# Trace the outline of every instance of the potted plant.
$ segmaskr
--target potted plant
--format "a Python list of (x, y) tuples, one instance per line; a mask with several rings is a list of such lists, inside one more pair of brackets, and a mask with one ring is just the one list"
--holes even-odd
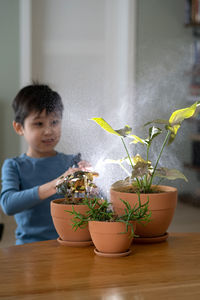
[(96, 173), (82, 171), (78, 171), (65, 177), (61, 177), (56, 187), (57, 193), (63, 196), (63, 198), (57, 199), (51, 201), (51, 214), (55, 228), (59, 236), (58, 240), (61, 244), (69, 246), (86, 246), (92, 244), (91, 237), (88, 228), (86, 227), (82, 230), (73, 231), (71, 226), (72, 218), (70, 214), (65, 212), (73, 209), (81, 213), (85, 214), (87, 210), (87, 206), (83, 202), (84, 197), (92, 197), (94, 192), (97, 188), (93, 181), (94, 176), (99, 175)]
[[(127, 124), (123, 129), (115, 130), (102, 118), (92, 118), (99, 126), (108, 132), (120, 138), (126, 153), (126, 156), (116, 161), (112, 160), (107, 160), (108, 163), (118, 163), (123, 169), (127, 173), (128, 177), (115, 183), (111, 186), (110, 195), (114, 210), (119, 215), (125, 205), (119, 200), (122, 199), (126, 201), (132, 206), (134, 206), (137, 200), (137, 193), (140, 193), (141, 201), (143, 204), (148, 197), (149, 201), (149, 208), (152, 214), (151, 222), (145, 227), (140, 224), (137, 224), (136, 232), (140, 237), (137, 241), (146, 242), (157, 242), (165, 240), (168, 236), (167, 230), (172, 220), (175, 211), (177, 200), (177, 189), (169, 186), (159, 185), (164, 178), (171, 180), (177, 179), (179, 178), (187, 181), (186, 177), (179, 171), (175, 169), (169, 169), (165, 167), (161, 167), (159, 164), (161, 156), (165, 147), (173, 142), (182, 123), (185, 119), (193, 117), (200, 104), (199, 102), (195, 102), (194, 104), (186, 108), (174, 111), (168, 120), (158, 119), (152, 121), (145, 124), (146, 129), (148, 125), (148, 133), (145, 139), (139, 137), (131, 133), (133, 131)], [(150, 152), (150, 148), (154, 139), (162, 136), (163, 132), (166, 132), (165, 136), (161, 143), (160, 151), (154, 164), (151, 161)], [(144, 159), (140, 154), (132, 155), (125, 142), (125, 138), (131, 139), (130, 144), (140, 143), (141, 145), (146, 147), (146, 156)], [(130, 172), (124, 165), (125, 162), (130, 166)], [(156, 183), (153, 181), (157, 178), (161, 179)], [(162, 129), (157, 125), (160, 125), (165, 128)]]
[(69, 213), (73, 215), (73, 227), (75, 231), (79, 229), (84, 229), (87, 224), (89, 225), (89, 231), (91, 235), (92, 240), (95, 246), (94, 252), (98, 255), (101, 256), (113, 257), (129, 255), (131, 253), (130, 246), (135, 235), (135, 229), (136, 221), (145, 223), (149, 221), (151, 216), (151, 213), (148, 208), (148, 200), (143, 204), (141, 204), (140, 195), (138, 195), (138, 202), (132, 207), (125, 200), (121, 200), (125, 207), (122, 215), (117, 215), (111, 208), (111, 204), (107, 200), (87, 198), (84, 199), (84, 203), (87, 205), (88, 209), (86, 214), (82, 214), (73, 208)]

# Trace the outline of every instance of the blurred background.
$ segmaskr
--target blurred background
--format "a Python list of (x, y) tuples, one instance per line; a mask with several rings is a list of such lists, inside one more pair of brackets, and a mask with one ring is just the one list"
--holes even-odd
[[(159, 118), (168, 119), (173, 111), (190, 105), (199, 98), (200, 90), (200, 34), (199, 30), (200, 14), (196, 5), (197, 1), (173, 0), (33, 0), (0, 0), (0, 127), (1, 141), (0, 146), (1, 166), (5, 158), (16, 156), (26, 151), (26, 145), (14, 132), (12, 128), (13, 113), (11, 107), (12, 101), (19, 89), (35, 80), (48, 84), (60, 93), (65, 106), (62, 137), (57, 149), (66, 153), (82, 152), (82, 158), (88, 160), (100, 174), (98, 184), (109, 198), (109, 185), (127, 175), (116, 166), (105, 166), (102, 162), (107, 158), (120, 158), (125, 155), (122, 146), (115, 137), (107, 134), (89, 119), (93, 117), (102, 117), (116, 129), (128, 124), (133, 128), (133, 132), (139, 136), (143, 133), (141, 127), (145, 122)], [(179, 200), (177, 212), (170, 228), (171, 231), (200, 231), (199, 211), (200, 199), (199, 179), (200, 175), (200, 125), (198, 117), (194, 120), (184, 122), (175, 142), (163, 154), (161, 164), (170, 168), (176, 168), (183, 172), (188, 179), (188, 183), (178, 180), (171, 183), (179, 189)], [(3, 237), (0, 243), (0, 247), (14, 244), (15, 223), (12, 217), (5, 216), (0, 209), (0, 223), (4, 225)], [(154, 161), (159, 145), (155, 144), (151, 156)], [(140, 149), (133, 145), (132, 150), (135, 155)]]

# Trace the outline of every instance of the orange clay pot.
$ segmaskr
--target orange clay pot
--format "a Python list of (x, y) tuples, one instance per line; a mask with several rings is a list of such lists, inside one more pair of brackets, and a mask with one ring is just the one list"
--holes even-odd
[[(147, 201), (149, 196), (149, 209), (152, 213), (150, 222), (144, 225), (137, 223), (136, 226), (136, 233), (141, 237), (156, 237), (164, 235), (167, 231), (170, 224), (173, 218), (177, 202), (177, 189), (173, 187), (167, 186), (157, 186), (157, 191), (159, 192), (147, 194), (140, 194), (141, 203), (143, 204)], [(138, 202), (138, 195), (133, 193), (128, 193), (116, 191), (112, 189), (110, 191), (110, 199), (113, 206), (115, 213), (119, 215), (124, 214), (124, 210), (125, 206), (120, 199), (127, 201), (132, 207)]]
[(62, 241), (75, 242), (84, 242), (91, 241), (91, 237), (87, 226), (84, 228), (78, 228), (75, 232), (72, 226), (72, 222), (73, 216), (68, 212), (65, 210), (72, 211), (72, 207), (74, 207), (74, 209), (82, 214), (85, 214), (89, 208), (85, 205), (78, 205), (64, 204), (60, 203), (65, 199), (57, 199), (52, 201), (51, 202), (51, 214), (55, 228)]
[(119, 253), (123, 253), (129, 250), (131, 244), (133, 239), (133, 237), (131, 237), (131, 232), (130, 228), (129, 228), (127, 233), (123, 233), (126, 231), (126, 225), (123, 223), (119, 222), (93, 221), (89, 221), (89, 229), (92, 239), (93, 242), (97, 250), (102, 253), (112, 253), (114, 254)]

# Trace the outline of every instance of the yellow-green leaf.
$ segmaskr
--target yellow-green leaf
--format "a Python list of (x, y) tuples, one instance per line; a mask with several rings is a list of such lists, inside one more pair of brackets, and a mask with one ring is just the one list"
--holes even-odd
[(105, 163), (109, 163), (118, 164), (128, 175), (129, 177), (131, 175), (129, 171), (123, 166), (123, 162), (128, 158), (121, 158), (123, 159), (114, 160), (110, 159), (106, 159), (105, 162)]
[(136, 155), (132, 157), (133, 163), (135, 166), (138, 162), (145, 163), (150, 163), (148, 162), (142, 158), (139, 154), (136, 154)]
[(137, 136), (132, 134), (131, 136), (130, 134), (126, 137), (131, 138), (133, 138), (133, 141), (130, 142), (131, 145), (133, 143), (136, 144), (139, 142), (142, 144), (145, 144), (145, 140), (144, 140)]
[(121, 134), (116, 131), (102, 118), (98, 118), (100, 117), (96, 118), (92, 118), (91, 120), (95, 122), (102, 128), (106, 131), (112, 134), (119, 136), (121, 136)]
[(174, 111), (170, 117), (169, 122), (169, 126), (167, 126), (167, 129), (171, 131), (171, 134), (169, 139), (168, 144), (171, 144), (175, 138), (180, 127), (182, 122), (186, 119), (191, 117), (195, 115), (196, 109), (200, 104), (200, 102), (195, 102), (194, 104), (189, 107), (182, 109)]
[(195, 102), (194, 104), (189, 107), (182, 109), (181, 109), (174, 111), (170, 117), (169, 122), (171, 126), (180, 125), (184, 119), (186, 119), (192, 117), (195, 113), (197, 106), (199, 106), (200, 104), (199, 102)]
[(121, 164), (122, 162), (122, 160), (120, 159), (116, 160), (112, 159), (107, 159), (103, 162), (110, 164)]

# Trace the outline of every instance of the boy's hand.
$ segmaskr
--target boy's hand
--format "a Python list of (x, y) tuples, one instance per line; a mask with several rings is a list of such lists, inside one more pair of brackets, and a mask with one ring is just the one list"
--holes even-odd
[(87, 161), (82, 160), (82, 162), (81, 160), (78, 164), (79, 170), (89, 172), (93, 170), (93, 169), (90, 163)]
[(92, 171), (92, 167), (90, 163), (86, 161), (82, 161), (84, 160), (80, 161), (78, 164), (78, 167), (74, 168), (73, 167), (68, 169), (63, 175), (65, 178), (68, 175), (72, 174), (78, 171), (83, 171), (90, 172)]
[(76, 172), (79, 171), (92, 172), (93, 176), (98, 176), (99, 174), (95, 172), (93, 172), (93, 169), (90, 163), (86, 161), (83, 161), (83, 160), (78, 163), (78, 167), (75, 168), (73, 167), (70, 168), (57, 179), (55, 189), (56, 187), (56, 186), (62, 183), (67, 176)]

